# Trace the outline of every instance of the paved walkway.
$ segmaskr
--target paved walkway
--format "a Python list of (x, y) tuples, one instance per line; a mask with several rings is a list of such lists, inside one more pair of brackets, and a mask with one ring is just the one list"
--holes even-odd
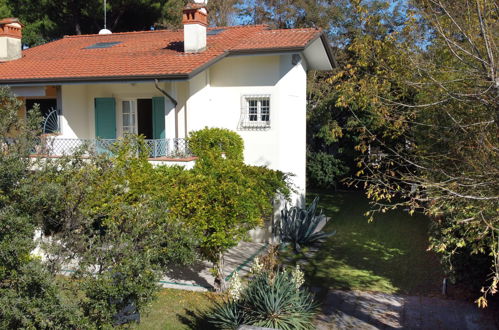
[[(206, 291), (214, 289), (214, 282), (215, 278), (211, 272), (213, 266), (210, 262), (202, 261), (188, 267), (179, 267), (167, 273), (165, 277), (160, 282), (163, 287), (196, 291)], [(266, 246), (264, 243), (242, 242), (239, 245), (229, 250), (225, 255), (225, 264), (224, 271), (228, 278), (234, 271), (238, 271), (239, 275), (244, 276), (250, 269), (252, 260), (263, 251)]]
[(330, 329), (418, 329), (489, 330), (499, 329), (499, 310), (485, 309), (478, 309), (474, 304), (461, 301), (422, 297), (382, 294), (384, 293), (371, 293), (356, 291), (345, 291), (333, 290), (328, 293), (323, 305), (323, 313), (318, 317), (317, 329), (321, 330)]

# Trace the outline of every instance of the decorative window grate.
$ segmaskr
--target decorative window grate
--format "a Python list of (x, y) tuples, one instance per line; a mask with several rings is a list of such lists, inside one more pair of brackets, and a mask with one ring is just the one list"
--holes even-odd
[(260, 129), (266, 129), (270, 128), (270, 114), (271, 108), (270, 95), (246, 95), (242, 97), (241, 104), (241, 116), (239, 125), (239, 129), (243, 130)]

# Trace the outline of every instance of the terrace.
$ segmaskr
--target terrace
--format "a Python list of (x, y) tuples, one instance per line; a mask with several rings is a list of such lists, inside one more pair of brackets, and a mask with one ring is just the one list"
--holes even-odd
[[(33, 157), (59, 157), (73, 154), (82, 150), (86, 152), (98, 154), (101, 153), (108, 153), (112, 152), (113, 146), (122, 139), (99, 139), (101, 138), (92, 139), (62, 138), (55, 135), (44, 135), (33, 152)], [(182, 138), (172, 138), (168, 139), (148, 139), (144, 140), (150, 160), (183, 160), (187, 161), (194, 158), (188, 147), (187, 140)]]

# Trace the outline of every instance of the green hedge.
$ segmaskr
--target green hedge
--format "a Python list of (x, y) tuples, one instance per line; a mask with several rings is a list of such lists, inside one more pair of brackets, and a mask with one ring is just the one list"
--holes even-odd
[(224, 154), (227, 159), (238, 160), (242, 161), (243, 157), (244, 143), (242, 138), (237, 133), (227, 129), (217, 128), (204, 128), (204, 129), (197, 131), (191, 133), (188, 139), (189, 146), (194, 155), (195, 155), (202, 159), (207, 158), (220, 158)]

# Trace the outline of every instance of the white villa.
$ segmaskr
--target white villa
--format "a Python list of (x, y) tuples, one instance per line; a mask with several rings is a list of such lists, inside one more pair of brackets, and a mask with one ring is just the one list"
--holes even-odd
[(45, 128), (51, 142), (49, 147), (38, 156), (57, 157), (84, 143), (93, 143), (98, 149), (127, 134), (143, 134), (151, 147), (150, 162), (192, 165), (196, 155), (190, 155), (184, 141), (190, 132), (207, 127), (219, 127), (234, 130), (243, 137), (245, 144), (245, 160), (248, 164), (261, 165), (295, 174), (294, 182), (300, 194), (305, 194), (306, 142), (306, 87), (308, 70), (332, 70), (334, 59), (324, 32), (316, 29), (271, 30), (266, 26), (243, 26), (207, 28), (207, 13), (201, 5), (189, 5), (184, 8), (183, 30), (173, 31), (167, 30), (106, 34), (71, 36), (22, 51), (21, 38), (23, 25), (15, 18), (0, 19), (0, 85), (9, 85), (17, 96), (24, 99), (28, 108), (37, 102), (47, 119)]

